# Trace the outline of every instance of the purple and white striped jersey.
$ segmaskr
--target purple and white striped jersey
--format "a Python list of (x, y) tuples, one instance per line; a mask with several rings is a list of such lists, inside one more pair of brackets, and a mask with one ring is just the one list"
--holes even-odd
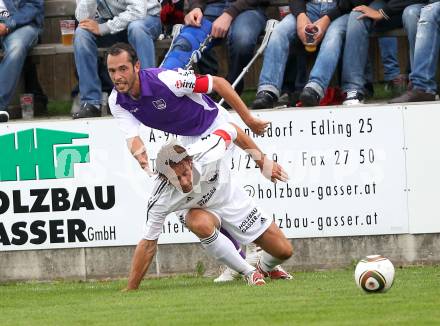
[(118, 93), (114, 88), (109, 98), (109, 104), (112, 114), (118, 121), (120, 127), (128, 139), (138, 135), (138, 129), (141, 123), (149, 127), (182, 136), (197, 136), (203, 134), (211, 125), (218, 115), (218, 108), (216, 103), (204, 93), (210, 93), (212, 89), (212, 77), (208, 75), (197, 75), (191, 70), (167, 70), (159, 68), (142, 69), (139, 73), (141, 93), (140, 98), (136, 100), (127, 94)]

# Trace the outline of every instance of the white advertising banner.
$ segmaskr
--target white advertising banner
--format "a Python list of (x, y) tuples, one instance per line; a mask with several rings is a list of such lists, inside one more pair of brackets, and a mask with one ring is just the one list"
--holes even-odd
[(440, 138), (438, 124), (440, 120), (440, 104), (434, 104), (418, 103), (404, 108), (406, 149), (407, 155), (408, 202), (410, 221), (410, 233), (440, 233), (440, 206), (439, 195), (440, 175), (439, 171), (440, 163), (440, 152), (439, 148)]
[(234, 162), (234, 167), (248, 192), (276, 222), (289, 238), (408, 233), (408, 223), (406, 189), (403, 122), (401, 108), (389, 106), (385, 108), (375, 107), (348, 109), (322, 109), (303, 111), (286, 110), (282, 112), (273, 112), (261, 113), (261, 117), (272, 122), (267, 134), (254, 140), (265, 150), (269, 158), (275, 158), (283, 166), (290, 176), (289, 182), (274, 184), (261, 178), (247, 156), (237, 152)]
[[(230, 163), (234, 177), (241, 179), (244, 188), (276, 222), (290, 238), (408, 233), (408, 225), (402, 109), (395, 107), (366, 107), (358, 109), (283, 110), (258, 113), (261, 117), (272, 122), (266, 136), (253, 138), (270, 158), (276, 159), (290, 175), (290, 182), (273, 184), (262, 176), (245, 152), (237, 149)], [(0, 125), (0, 250), (15, 250), (132, 245), (136, 244), (142, 235), (148, 197), (153, 182), (140, 168), (129, 152), (114, 120), (110, 118), (85, 121), (49, 121)], [(173, 216), (167, 217), (159, 243), (179, 243), (199, 241)], [(142, 128), (141, 135), (145, 142), (152, 165), (157, 151), (162, 143), (172, 136), (160, 131)]]

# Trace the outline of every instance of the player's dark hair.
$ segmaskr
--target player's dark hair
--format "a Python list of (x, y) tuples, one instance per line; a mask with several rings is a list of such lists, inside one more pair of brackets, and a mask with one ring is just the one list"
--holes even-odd
[(137, 54), (133, 47), (129, 44), (121, 42), (118, 42), (111, 46), (107, 51), (106, 56), (116, 56), (122, 53), (123, 52), (127, 52), (130, 62), (134, 65), (137, 63), (138, 59)]

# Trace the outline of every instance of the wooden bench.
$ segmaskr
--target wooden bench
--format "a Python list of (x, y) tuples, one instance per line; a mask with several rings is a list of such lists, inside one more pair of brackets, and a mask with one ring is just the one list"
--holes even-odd
[[(68, 100), (70, 97), (70, 91), (76, 82), (74, 71), (73, 46), (62, 46), (59, 24), (59, 20), (64, 19), (74, 19), (74, 15), (76, 6), (76, 0), (45, 0), (45, 24), (43, 33), (40, 44), (36, 45), (30, 53), (33, 62), (39, 63), (38, 68), (38, 75), (43, 87), (51, 99), (59, 99)], [(246, 78), (246, 84), (254, 88), (258, 79), (261, 63), (261, 57), (247, 75)], [(284, 0), (271, 0), (271, 4), (267, 11), (269, 17), (279, 19), (279, 12), (278, 7), (288, 5), (288, 1)], [(159, 57), (167, 51), (171, 43), (170, 39), (155, 41), (156, 53)], [(379, 36), (396, 36), (401, 37), (407, 34), (401, 29), (385, 33), (372, 35), (373, 39)], [(218, 49), (221, 54), (219, 58), (222, 63), (221, 66), (225, 66), (226, 59), (222, 59), (226, 53), (223, 48)], [(226, 75), (225, 67), (221, 67), (219, 74)], [(100, 53), (104, 53), (106, 49), (101, 47)], [(379, 65), (380, 59), (374, 64)]]

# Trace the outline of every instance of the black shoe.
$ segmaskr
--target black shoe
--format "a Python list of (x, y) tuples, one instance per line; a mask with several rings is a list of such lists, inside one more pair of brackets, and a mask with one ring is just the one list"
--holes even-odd
[(101, 115), (101, 106), (97, 107), (93, 105), (88, 103), (84, 103), (83, 105), (82, 103), (80, 110), (72, 115), (73, 119), (100, 117)]
[(4, 123), (9, 121), (9, 115), (7, 111), (0, 111), (0, 123)]
[(398, 103), (413, 102), (434, 101), (435, 101), (435, 94), (427, 93), (421, 90), (417, 89), (411, 89), (413, 90), (409, 90), (400, 96), (393, 99), (388, 102), (389, 103)]
[(313, 88), (309, 87), (305, 87), (301, 93), (299, 98), (303, 107), (309, 107), (318, 106), (320, 101), (320, 97), (319, 95)]
[(254, 101), (251, 106), (251, 109), (254, 110), (270, 108), (273, 108), (274, 104), (277, 100), (276, 96), (272, 92), (266, 91), (261, 91), (259, 92), (258, 92)]

